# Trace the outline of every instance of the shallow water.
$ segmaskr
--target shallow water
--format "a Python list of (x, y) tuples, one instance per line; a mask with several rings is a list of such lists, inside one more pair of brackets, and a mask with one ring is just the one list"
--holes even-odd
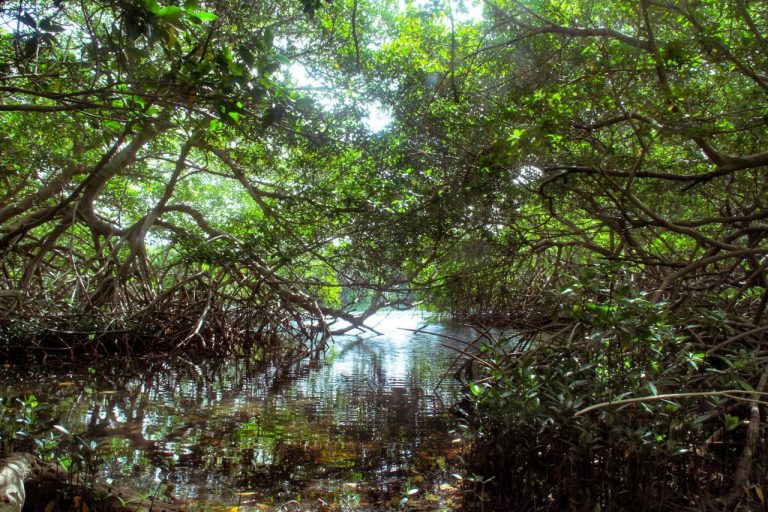
[[(104, 368), (87, 371), (6, 368), (1, 375), (5, 397), (35, 394), (40, 401), (56, 404), (58, 424), (96, 445), (93, 453), (69, 439), (55, 453), (65, 454), (68, 447), (101, 462), (99, 477), (126, 487), (175, 498), (193, 509), (250, 510), (388, 510), (404, 507), (422, 510), (449, 510), (459, 507), (456, 468), (459, 448), (448, 411), (459, 393), (451, 368), (460, 354), (444, 345), (464, 346), (442, 337), (406, 331), (426, 325), (422, 317), (411, 312), (389, 312), (368, 320), (382, 335), (369, 334), (338, 336), (323, 356), (287, 366), (264, 367), (247, 360), (195, 363), (188, 361), (146, 361), (136, 367)], [(428, 331), (470, 340), (475, 333), (459, 326), (429, 325)]]

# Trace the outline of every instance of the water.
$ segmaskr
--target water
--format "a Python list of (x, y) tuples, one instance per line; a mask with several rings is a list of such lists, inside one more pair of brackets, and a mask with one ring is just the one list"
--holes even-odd
[[(114, 484), (174, 498), (192, 509), (253, 510), (390, 510), (403, 506), (425, 511), (458, 508), (459, 494), (455, 468), (459, 447), (448, 410), (459, 395), (452, 368), (459, 354), (444, 345), (464, 346), (445, 338), (406, 331), (426, 325), (421, 317), (411, 312), (389, 312), (368, 319), (382, 335), (338, 336), (323, 357), (288, 365), (264, 367), (245, 360), (196, 363), (189, 361), (145, 361), (136, 367), (104, 368), (88, 371), (29, 369), (26, 374), (7, 367), (1, 376), (6, 397), (35, 394), (40, 401), (57, 404), (58, 424), (98, 445), (95, 452), (86, 456), (103, 460), (99, 477)], [(470, 340), (474, 334), (466, 328), (430, 325), (428, 331)]]

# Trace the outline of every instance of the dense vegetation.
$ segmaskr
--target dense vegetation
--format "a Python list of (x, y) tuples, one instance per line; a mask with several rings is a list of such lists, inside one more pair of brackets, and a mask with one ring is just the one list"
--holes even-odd
[(2, 237), (5, 338), (13, 350), (32, 342), (50, 348), (79, 348), (85, 340), (91, 350), (135, 352), (148, 343), (155, 349), (186, 346), (221, 351), (295, 343), (301, 346), (327, 332), (326, 315), (339, 317), (339, 281), (345, 277), (353, 288), (362, 269), (353, 262), (349, 240), (359, 231), (349, 219), (367, 213), (367, 190), (357, 186), (373, 164), (361, 159), (359, 122), (342, 111), (331, 115), (320, 111), (311, 99), (288, 87), (286, 75), (279, 73), (293, 55), (314, 54), (333, 42), (327, 28), (311, 22), (314, 5), (272, 4), (159, 5), (155, 2), (101, 2), (78, 4), (57, 1), (3, 6), (6, 31), (2, 41), (3, 181)]
[[(748, 0), (651, 1), (487, 1), (480, 17), (469, 16), (463, 2), (408, 4), (359, 0), (258, 3), (44, 0), (2, 4), (0, 192), (0, 327), (5, 352), (43, 348), (102, 352), (188, 349), (229, 352), (308, 349), (334, 329), (334, 319), (360, 324), (376, 308), (419, 300), (462, 321), (524, 328), (523, 339), (486, 340), (467, 372), (470, 400), (462, 407), (473, 436), (477, 479), (499, 485), (515, 508), (594, 510), (763, 507), (768, 460), (763, 404), (768, 385), (765, 342), (768, 299), (768, 180), (768, 5)], [(379, 110), (392, 118), (376, 133), (364, 122)]]

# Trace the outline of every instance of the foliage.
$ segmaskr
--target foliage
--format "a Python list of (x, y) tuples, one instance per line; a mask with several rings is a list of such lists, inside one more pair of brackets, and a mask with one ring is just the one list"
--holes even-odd
[(55, 424), (61, 413), (61, 404), (54, 405), (40, 402), (35, 395), (14, 398), (0, 397), (0, 451), (5, 454), (13, 452), (31, 452), (42, 461), (52, 462), (64, 471), (70, 484), (88, 485), (92, 487), (96, 477), (96, 472), (102, 462), (96, 450), (97, 442), (93, 440), (87, 440), (79, 435), (73, 435), (63, 426)]
[[(430, 211), (431, 240), (439, 240), (439, 249), (428, 254), (416, 280), (428, 302), (457, 319), (488, 325), (510, 324), (537, 333), (539, 346), (524, 355), (510, 353), (502, 342), (482, 357), (492, 369), (467, 389), (477, 408), (470, 408), (469, 428), (480, 435), (472, 458), (483, 478), (493, 477), (517, 507), (561, 509), (573, 502), (585, 507), (652, 509), (664, 504), (720, 508), (763, 498), (748, 486), (763, 479), (764, 454), (757, 455), (755, 440), (766, 435), (756, 406), (736, 398), (680, 399), (669, 412), (663, 403), (651, 401), (572, 419), (576, 401), (583, 407), (639, 394), (761, 389), (765, 386), (766, 233), (765, 124), (765, 6), (754, 1), (674, 2), (486, 1), (482, 23), (457, 23), (444, 6), (396, 19), (397, 31), (370, 68), (383, 82), (398, 70), (398, 80), (379, 91), (392, 103), (397, 122), (389, 134), (391, 144), (403, 150), (400, 162), (436, 183), (430, 193), (416, 188), (410, 214)], [(696, 451), (718, 429), (713, 420), (735, 427), (735, 417), (750, 418), (751, 429), (733, 429), (717, 463)], [(716, 487), (703, 476), (718, 474), (724, 483), (708, 496), (701, 490)], [(718, 407), (738, 413), (717, 412), (703, 424), (693, 420)], [(545, 392), (535, 411), (528, 396)]]
[[(763, 448), (766, 431), (750, 413), (758, 396), (751, 393), (766, 388), (765, 356), (755, 351), (742, 350), (707, 354), (702, 346), (681, 333), (682, 320), (670, 312), (667, 304), (654, 302), (628, 287), (617, 286), (613, 295), (600, 302), (584, 300), (580, 287), (595, 286), (595, 274), (590, 272), (561, 291), (569, 308), (571, 322), (521, 337), (493, 340), (481, 348), (484, 372), (470, 380), (462, 412), (473, 446), (470, 464), (485, 480), (492, 479), (497, 498), (513, 509), (632, 510), (693, 508), (720, 509), (740, 502), (759, 501), (768, 458)], [(743, 457), (751, 416), (753, 429), (760, 429), (746, 461)], [(743, 463), (756, 489), (733, 480)]]
[(2, 452), (5, 453), (11, 452), (18, 448), (17, 444), (22, 440), (29, 439), (38, 427), (37, 420), (40, 404), (34, 395), (30, 395), (24, 398), (15, 398), (15, 400), (9, 400), (5, 398), (0, 399), (0, 424), (3, 426), (1, 434), (2, 442)]
[[(320, 336), (324, 315), (339, 310), (340, 287), (381, 292), (397, 290), (411, 282), (434, 304), (462, 318), (514, 320), (514, 304), (524, 303), (529, 312), (569, 274), (592, 262), (606, 259), (632, 268), (635, 285), (663, 300), (695, 308), (715, 303), (759, 326), (766, 308), (764, 202), (765, 139), (763, 6), (726, 0), (692, 5), (536, 1), (486, 3), (483, 20), (461, 20), (461, 4), (400, 8), (387, 4), (186, 4), (58, 2), (4, 6), (2, 102), (5, 206), (1, 211), (5, 311), (18, 310), (26, 328), (45, 310), (55, 331), (130, 331), (149, 324), (151, 333), (170, 327), (181, 339), (198, 338), (194, 321), (182, 327), (125, 312), (150, 311), (158, 300), (194, 310), (204, 326), (206, 303), (186, 280), (201, 273), (200, 285), (245, 307), (252, 300), (289, 308)], [(388, 130), (374, 135), (360, 125), (373, 102), (394, 115)], [(317, 78), (331, 93), (307, 94), (290, 79), (294, 63)], [(268, 312), (269, 333), (281, 336), (281, 319)], [(97, 317), (99, 327), (70, 320)], [(6, 322), (6, 335), (13, 338), (20, 328)], [(245, 330), (259, 330), (257, 322), (246, 322)], [(527, 313), (516, 320), (541, 321)]]
[[(503, 440), (527, 433), (546, 461), (541, 477), (516, 488), (519, 499), (540, 499), (551, 477), (575, 474), (547, 457), (565, 451), (623, 489), (635, 476), (613, 470), (643, 467), (651, 476), (637, 489), (693, 501), (697, 474), (688, 482), (660, 476), (708, 466), (695, 422), (702, 401), (680, 401), (675, 412), (654, 401), (570, 420), (558, 395), (589, 404), (644, 390), (762, 389), (768, 296), (767, 129), (768, 9), (764, 2), (737, 0), (690, 1), (498, 0), (484, 1), (482, 19), (464, 18), (466, 2), (206, 2), (21, 0), (0, 6), (0, 167), (0, 339), (6, 355), (26, 350), (66, 353), (165, 350), (307, 354), (329, 335), (333, 318), (359, 328), (377, 307), (418, 299), (463, 321), (513, 325), (549, 335), (524, 358), (487, 353), (493, 371), (475, 413), (505, 426), (489, 432)], [(759, 472), (744, 469), (761, 434), (760, 406), (729, 397), (718, 415), (736, 436), (734, 488), (724, 499), (731, 505)], [(503, 394), (537, 391), (547, 389), (543, 419)], [(614, 505), (619, 496), (569, 489), (569, 480), (553, 496)], [(387, 128), (375, 133), (364, 125), (376, 107), (392, 116)], [(626, 431), (604, 445), (610, 420)], [(599, 434), (595, 452), (579, 432)], [(371, 304), (363, 314), (351, 313), (358, 300)], [(507, 417), (519, 419), (529, 431), (506, 425)], [(516, 462), (530, 452), (505, 449)], [(737, 418), (751, 418), (745, 434)], [(540, 429), (552, 443), (540, 445)], [(311, 78), (300, 84), (298, 68)]]
[[(368, 168), (345, 155), (360, 153), (338, 130), (355, 131), (344, 116), (329, 117), (312, 98), (293, 89), (286, 70), (294, 54), (322, 54), (311, 46), (318, 17), (331, 7), (320, 3), (229, 3), (87, 2), (78, 4), (56, 1), (3, 4), (0, 50), (0, 116), (4, 127), (1, 148), (0, 264), (3, 268), (0, 333), (6, 353), (29, 349), (133, 353), (145, 350), (197, 349), (221, 352), (265, 351), (277, 344), (301, 353), (329, 334), (324, 318), (345, 315), (339, 302), (339, 280), (380, 283), (394, 272), (387, 266), (356, 271), (355, 255), (345, 250), (349, 213), (365, 208), (368, 197), (351, 183)], [(336, 173), (346, 181), (332, 187), (328, 181)], [(347, 197), (340, 211), (335, 199), (340, 195)]]
[[(699, 2), (694, 4), (513, 1), (485, 3), (485, 20), (480, 24), (445, 23), (445, 10), (402, 16), (394, 39), (379, 54), (372, 71), (383, 81), (397, 72), (398, 78), (386, 93), (398, 117), (390, 142), (403, 150), (400, 164), (431, 180), (433, 193), (414, 189), (410, 216), (429, 210), (433, 237), (444, 247), (420, 283), (443, 283), (431, 297), (462, 317), (504, 317), (515, 321), (512, 305), (560, 287), (562, 274), (571, 274), (587, 263), (607, 260), (631, 267), (638, 288), (656, 291), (656, 298), (694, 307), (714, 302), (760, 325), (767, 298), (765, 282), (765, 183), (761, 169), (766, 165), (765, 80), (760, 73), (768, 57), (760, 30), (765, 19), (765, 7), (751, 2)], [(474, 298), (490, 306), (473, 312)], [(525, 295), (531, 277), (535, 288)]]

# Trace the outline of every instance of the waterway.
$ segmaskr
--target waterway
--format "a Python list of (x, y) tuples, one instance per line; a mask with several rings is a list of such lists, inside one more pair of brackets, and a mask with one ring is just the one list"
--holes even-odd
[[(4, 367), (0, 372), (4, 400), (27, 399), (32, 394), (41, 405), (36, 415), (60, 426), (48, 433), (50, 455), (80, 466), (97, 468), (97, 479), (174, 500), (192, 510), (248, 511), (253, 510), (461, 510), (460, 459), (461, 444), (449, 411), (460, 393), (453, 374), (462, 343), (445, 338), (471, 339), (475, 333), (461, 326), (427, 323), (421, 314), (396, 311), (379, 314), (368, 321), (381, 335), (368, 332), (336, 337), (324, 353), (304, 361), (266, 366), (247, 359), (202, 362), (183, 359), (144, 360), (137, 363), (95, 367), (88, 361), (64, 368), (48, 365), (25, 368)], [(411, 332), (427, 325), (425, 330), (442, 336)]]

